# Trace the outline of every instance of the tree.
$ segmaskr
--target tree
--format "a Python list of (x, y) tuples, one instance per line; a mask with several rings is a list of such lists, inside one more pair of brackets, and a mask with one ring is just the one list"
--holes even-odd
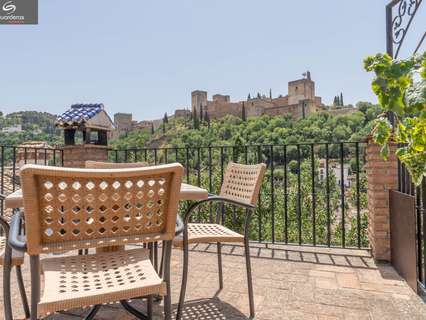
[(203, 115), (204, 115), (203, 111), (203, 107), (200, 103), (200, 119), (201, 123), (203, 120)]
[(207, 111), (205, 111), (204, 119), (207, 123), (208, 127), (209, 130), (210, 128), (210, 124), (211, 126), (210, 120), (209, 113), (208, 115)]
[(242, 120), (244, 121), (248, 120), (246, 118), (246, 110), (244, 102), (242, 104)]
[(261, 97), (260, 93), (258, 91), (257, 96), (257, 98), (260, 99)]
[(198, 125), (200, 125), (199, 118), (198, 118), (196, 109), (194, 109), (193, 116), (193, 129), (198, 130), (200, 126)]
[(154, 133), (154, 124), (152, 121), (151, 126), (151, 135), (155, 134)]
[(272, 92), (271, 87), (269, 91), (269, 96), (272, 101)]
[(163, 121), (164, 123), (168, 123), (168, 120), (167, 111), (164, 115)]
[(341, 106), (344, 106), (343, 95), (341, 91), (340, 96), (340, 101), (339, 101)]
[(251, 100), (251, 96), (249, 92), (247, 99), (247, 101)]
[(338, 100), (337, 96), (334, 97), (333, 106), (337, 106), (338, 104)]

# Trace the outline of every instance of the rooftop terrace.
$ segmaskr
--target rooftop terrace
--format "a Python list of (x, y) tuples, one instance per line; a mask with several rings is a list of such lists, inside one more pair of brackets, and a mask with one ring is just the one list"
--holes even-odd
[[(426, 312), (426, 306), (392, 267), (386, 264), (376, 264), (367, 250), (355, 250), (276, 245), (276, 246), (253, 243), (252, 250), (253, 274), (257, 319), (319, 319), (424, 319)], [(217, 266), (217, 258), (215, 254), (215, 245), (200, 245), (192, 248), (190, 255), (190, 274), (185, 308), (184, 319), (204, 320), (211, 319), (248, 319), (248, 304), (243, 249), (238, 246), (223, 246), (224, 289), (218, 293)], [(180, 277), (182, 261), (181, 252), (174, 248), (172, 264), (172, 305), (176, 307), (180, 286)], [(115, 319), (128, 320), (135, 319), (118, 305), (109, 305), (102, 308), (95, 319)], [(15, 319), (24, 319), (16, 283), (12, 282)], [(78, 319), (77, 315), (83, 315), (85, 310), (70, 310), (65, 314), (57, 314), (47, 318), (69, 320)], [(156, 319), (162, 319), (162, 306), (158, 303), (155, 308)], [(24, 278), (29, 289), (28, 260), (24, 268)], [(144, 306), (138, 301), (134, 301), (134, 305)]]

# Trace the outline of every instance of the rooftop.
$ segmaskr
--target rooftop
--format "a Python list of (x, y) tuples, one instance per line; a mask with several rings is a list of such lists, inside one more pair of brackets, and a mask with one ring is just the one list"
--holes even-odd
[[(399, 276), (391, 266), (376, 264), (367, 250), (333, 249), (277, 245), (269, 246), (252, 243), (252, 262), (257, 319), (317, 319), (423, 319), (426, 312), (426, 306)], [(248, 319), (248, 302), (243, 251), (243, 247), (226, 245), (223, 247), (224, 289), (218, 293), (216, 245), (200, 245), (192, 248), (190, 255), (190, 270), (184, 319), (204, 320), (211, 319), (233, 320)], [(172, 263), (172, 302), (175, 309), (180, 287), (180, 278), (182, 262), (182, 252), (174, 248)], [(118, 305), (103, 306), (96, 319), (134, 319)], [(16, 282), (12, 282), (14, 310), (18, 319), (23, 319), (23, 314)], [(84, 310), (70, 310), (65, 313), (52, 316), (47, 319), (75, 320), (75, 314), (83, 314)], [(161, 319), (162, 304), (155, 304), (156, 319)], [(24, 268), (24, 277), (29, 288), (28, 258)], [(140, 301), (134, 301), (134, 305), (142, 307)]]

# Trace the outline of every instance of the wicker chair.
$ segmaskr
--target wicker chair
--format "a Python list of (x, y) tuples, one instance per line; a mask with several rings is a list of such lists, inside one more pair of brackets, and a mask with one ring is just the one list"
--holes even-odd
[[(248, 283), (248, 287), (250, 310), (250, 317), (254, 318), (255, 313), (251, 271), (251, 267), (249, 247), (249, 231), (251, 212), (256, 206), (260, 189), (266, 166), (265, 164), (249, 165), (243, 165), (234, 163), (230, 163), (227, 168), (219, 196), (210, 195), (208, 199), (197, 202), (190, 206), (187, 210), (184, 217), (184, 228), (183, 235), (174, 239), (174, 246), (183, 248), (184, 256), (184, 261), (182, 283), (176, 319), (180, 319), (182, 315), (182, 311), (185, 297), (188, 274), (188, 264), (189, 244), (200, 243), (217, 243), (219, 282), (220, 289), (223, 289), (222, 263), (221, 252), (221, 243), (225, 242), (230, 243), (244, 243)], [(244, 235), (239, 234), (227, 228), (220, 224), (221, 221), (219, 211), (217, 214), (216, 223), (203, 224), (197, 223), (189, 223), (190, 218), (195, 209), (201, 205), (210, 202), (219, 202), (223, 205), (227, 203), (247, 209), (245, 220)]]
[[(21, 181), (23, 194), (25, 223), (27, 242), (21, 242), (18, 236), (23, 213), (17, 213), (12, 218), (9, 242), (14, 249), (26, 251), (30, 255), (31, 278), (31, 319), (59, 311), (87, 306), (94, 306), (85, 319), (93, 319), (101, 304), (119, 301), (128, 312), (141, 319), (146, 319), (145, 315), (132, 307), (126, 300), (139, 297), (148, 297), (148, 317), (152, 317), (152, 295), (164, 295), (164, 312), (166, 320), (171, 318), (170, 275), (170, 264), (172, 241), (174, 236), (180, 188), (183, 170), (179, 163), (154, 167), (123, 169), (76, 169), (26, 165), (21, 170)], [(84, 255), (71, 255), (46, 258), (40, 261), (40, 255), (44, 254), (109, 246), (142, 243), (151, 243), (156, 241), (165, 241), (164, 277), (160, 278), (152, 266), (149, 250), (144, 248)], [(40, 269), (44, 276), (44, 289), (41, 297)]]
[[(146, 162), (132, 162), (126, 163), (110, 162), (106, 162), (87, 160), (85, 163), (85, 168), (88, 169), (116, 169), (135, 168), (146, 167), (150, 165)], [(113, 246), (111, 247), (105, 247), (99, 248), (98, 247), (97, 252), (103, 252), (120, 251), (125, 249), (125, 246)], [(155, 253), (155, 257), (154, 258), (156, 262), (157, 260), (157, 253)], [(155, 243), (155, 246), (157, 246), (157, 243)]]
[(90, 169), (114, 169), (135, 168), (146, 167), (150, 165), (146, 162), (133, 162), (125, 163), (109, 162), (93, 161), (89, 160), (85, 162), (85, 168)]
[[(24, 253), (14, 250), (9, 246), (7, 244), (9, 229), (9, 225), (4, 217), (0, 217), (0, 228), (4, 232), (0, 236), (0, 263), (3, 267), (3, 289), (4, 305), (5, 319), (12, 319), (12, 310), (11, 299), (10, 284), (12, 267), (15, 267), (18, 286), (20, 293), (25, 314), (26, 317), (29, 317), (29, 308), (23, 280), (21, 267), (24, 262)], [(5, 201), (5, 196), (0, 193), (0, 200)]]

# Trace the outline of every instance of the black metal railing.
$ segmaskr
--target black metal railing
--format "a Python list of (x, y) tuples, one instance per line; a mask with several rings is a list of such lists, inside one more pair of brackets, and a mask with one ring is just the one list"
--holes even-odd
[[(132, 162), (143, 161), (153, 165), (165, 163), (180, 162), (185, 168), (185, 182), (205, 188), (214, 193), (219, 193), (228, 161), (250, 164), (264, 162), (268, 167), (262, 186), (258, 206), (252, 220), (251, 240), (276, 244), (290, 244), (355, 248), (368, 247), (367, 232), (365, 158), (365, 143), (357, 142), (340, 142), (338, 143), (306, 143), (279, 145), (257, 145), (149, 148), (133, 148), (122, 150), (112, 149), (108, 150), (109, 160), (115, 162)], [(9, 193), (19, 188), (19, 166), (25, 163), (33, 163), (63, 166), (63, 151), (59, 149), (33, 149), (10, 146), (2, 146), (0, 159), (1, 167), (0, 173), (1, 193)], [(238, 209), (232, 208), (226, 209), (222, 213), (224, 224), (238, 230), (243, 224)], [(212, 221), (216, 210), (223, 210), (210, 205), (194, 214), (194, 219)]]
[[(185, 166), (185, 182), (200, 186), (215, 194), (219, 191), (228, 160), (243, 163), (267, 163), (268, 169), (262, 187), (258, 208), (253, 222), (252, 239), (263, 242), (270, 242), (276, 244), (285, 243), (348, 247), (368, 247), (366, 229), (367, 225), (366, 208), (366, 183), (364, 167), (365, 159), (364, 154), (365, 144), (358, 142), (342, 142), (338, 143), (307, 143), (280, 145), (253, 145), (231, 146), (141, 148), (109, 151), (110, 161), (127, 162), (143, 161), (153, 164), (180, 162)], [(227, 223), (235, 229), (242, 226), (237, 213), (231, 210), (231, 215)], [(198, 215), (198, 219), (211, 220), (214, 216), (210, 207), (203, 216), (202, 212)]]
[[(19, 171), (20, 166), (30, 163), (42, 165), (63, 166), (63, 150), (55, 148), (33, 147), (25, 147), (4, 145), (0, 145), (0, 193), (6, 195), (15, 191), (20, 188)], [(3, 200), (0, 200), (0, 213), (3, 217), (6, 213)], [(11, 211), (7, 212), (10, 216)]]

